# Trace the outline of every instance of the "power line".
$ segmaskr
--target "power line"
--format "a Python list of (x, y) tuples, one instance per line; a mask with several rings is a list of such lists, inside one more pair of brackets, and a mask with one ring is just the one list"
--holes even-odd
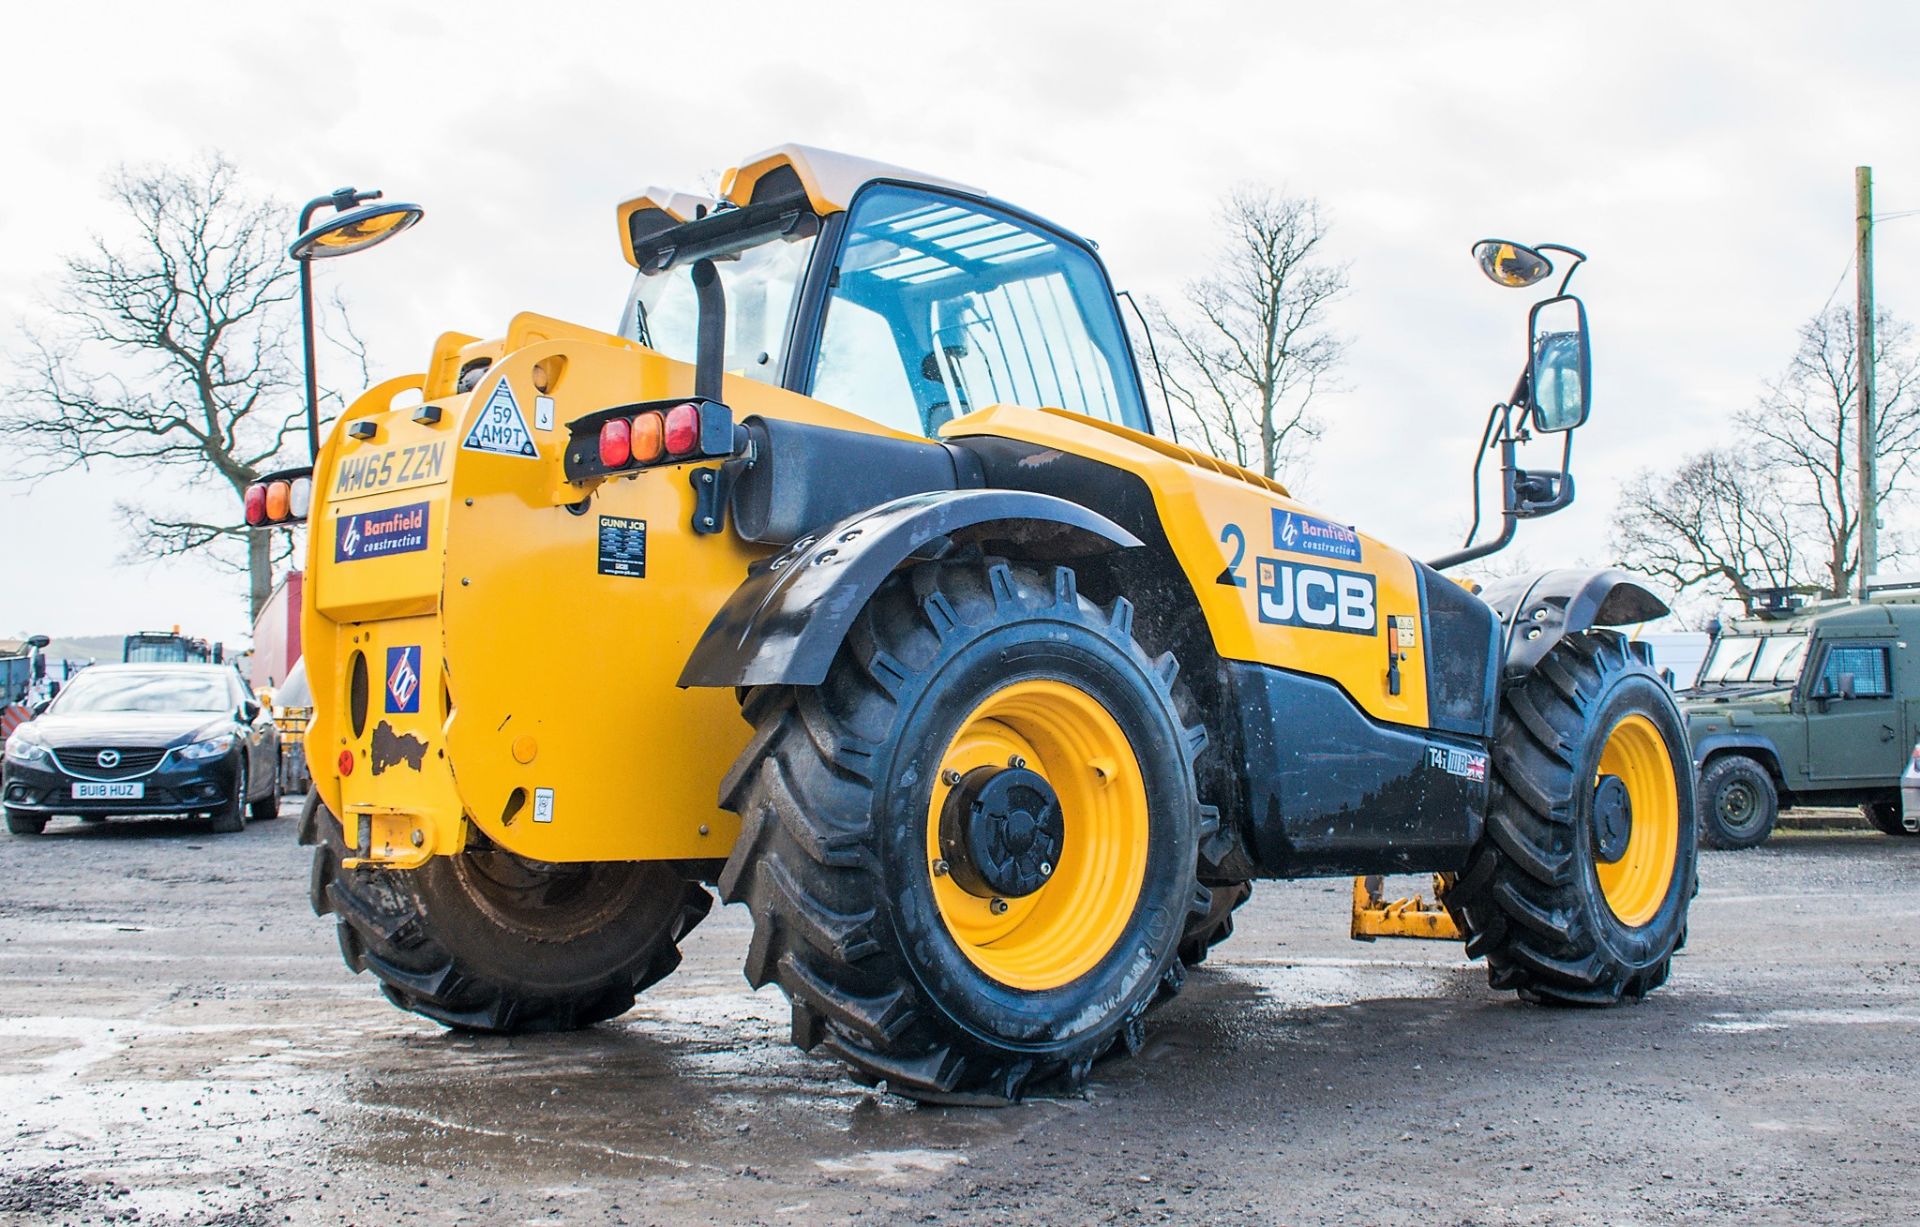
[(1835, 297), (1854, 267), (1854, 257), (1850, 255), (1846, 264), (1818, 313), (1823, 315), (1831, 305)]

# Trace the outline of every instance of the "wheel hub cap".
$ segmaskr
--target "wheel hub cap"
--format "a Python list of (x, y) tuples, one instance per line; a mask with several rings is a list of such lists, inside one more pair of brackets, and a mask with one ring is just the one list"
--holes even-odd
[(968, 893), (983, 898), (1024, 898), (1045, 884), (1060, 861), (1065, 832), (1060, 803), (1054, 789), (1042, 775), (1024, 768), (977, 767), (967, 773), (948, 795), (941, 814), (940, 844), (953, 882)]
[(1632, 832), (1632, 807), (1628, 787), (1618, 776), (1607, 774), (1600, 776), (1596, 783), (1593, 805), (1593, 821), (1596, 855), (1601, 862), (1611, 864), (1621, 860), (1630, 845)]

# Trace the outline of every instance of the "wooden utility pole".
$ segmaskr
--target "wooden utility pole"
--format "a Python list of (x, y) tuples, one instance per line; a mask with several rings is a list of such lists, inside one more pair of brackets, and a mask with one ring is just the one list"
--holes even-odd
[(1873, 428), (1875, 399), (1874, 373), (1875, 347), (1872, 254), (1872, 168), (1860, 165), (1855, 172), (1856, 206), (1857, 367), (1856, 382), (1856, 427), (1860, 547), (1856, 581), (1856, 596), (1866, 599), (1869, 577), (1877, 569), (1877, 521), (1875, 456), (1877, 439)]

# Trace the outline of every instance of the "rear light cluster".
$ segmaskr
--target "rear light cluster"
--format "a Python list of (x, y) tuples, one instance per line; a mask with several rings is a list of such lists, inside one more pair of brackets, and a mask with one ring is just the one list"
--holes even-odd
[(569, 424), (574, 436), (565, 461), (568, 479), (576, 480), (650, 466), (729, 456), (734, 452), (734, 430), (731, 411), (726, 405), (704, 400), (633, 404), (595, 413)]
[(259, 527), (302, 522), (308, 517), (312, 493), (312, 468), (302, 468), (265, 475), (246, 488), (243, 499), (244, 519), (249, 527)]

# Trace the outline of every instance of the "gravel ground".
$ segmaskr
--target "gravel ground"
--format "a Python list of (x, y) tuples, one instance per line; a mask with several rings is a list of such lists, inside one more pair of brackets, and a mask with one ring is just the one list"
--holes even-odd
[(1119, 1222), (1468, 1224), (1877, 1223), (1920, 1221), (1920, 1123), (1911, 1071), (1920, 1029), (1920, 843), (1856, 831), (1787, 831), (1755, 853), (1706, 853), (1691, 938), (1668, 989), (1636, 1007), (1596, 1012), (1539, 1010), (1492, 991), (1452, 944), (1346, 941), (1347, 882), (1260, 884), (1234, 938), (1157, 1019), (1142, 1055), (1100, 1067), (1087, 1094), (1000, 1110), (927, 1109), (863, 1091), (834, 1064), (792, 1051), (778, 995), (748, 992), (737, 969), (750, 926), (739, 908), (720, 910), (688, 941), (686, 964), (622, 1020), (579, 1035), (508, 1040), (456, 1037), (386, 1005), (370, 981), (342, 968), (330, 927), (308, 914), (290, 804), (288, 817), (222, 838), (189, 821), (59, 822), (42, 838), (0, 838), (0, 1223)]

